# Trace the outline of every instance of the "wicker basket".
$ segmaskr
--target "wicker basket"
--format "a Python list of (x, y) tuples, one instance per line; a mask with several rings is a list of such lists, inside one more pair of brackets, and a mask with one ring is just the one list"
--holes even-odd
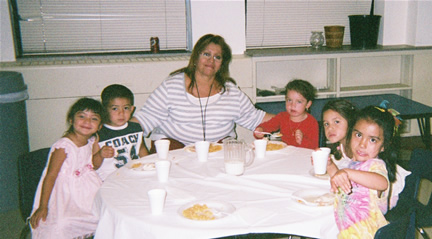
[(325, 31), (326, 45), (327, 47), (334, 48), (338, 48), (342, 47), (344, 32), (344, 26), (324, 26)]

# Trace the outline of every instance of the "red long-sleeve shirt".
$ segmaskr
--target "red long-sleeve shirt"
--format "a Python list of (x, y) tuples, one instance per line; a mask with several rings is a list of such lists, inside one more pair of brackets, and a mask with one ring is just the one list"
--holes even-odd
[[(274, 117), (268, 121), (261, 124), (257, 127), (262, 127), (264, 132), (272, 132), (280, 130), (280, 132), (282, 135), (281, 140), (289, 145), (306, 148), (314, 149), (318, 148), (319, 142), (319, 130), (317, 121), (311, 114), (307, 113), (307, 118), (300, 122), (293, 122), (290, 118), (289, 112), (281, 112)], [(301, 130), (303, 134), (303, 138), (301, 144), (298, 144), (295, 139), (295, 132), (297, 129)]]

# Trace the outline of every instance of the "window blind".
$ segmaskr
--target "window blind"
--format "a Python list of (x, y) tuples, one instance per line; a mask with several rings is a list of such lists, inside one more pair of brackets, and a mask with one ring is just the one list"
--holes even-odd
[(65, 53), (123, 52), (128, 51), (150, 51), (150, 37), (159, 37), (160, 50), (187, 50), (187, 9), (185, 0), (58, 0), (16, 0), (18, 14), (23, 55), (30, 54)]
[(345, 26), (345, 30), (343, 44), (350, 44), (349, 23), (348, 15), (358, 15), (369, 14), (371, 1), (369, 0), (247, 0), (246, 8), (246, 47), (250, 49), (255, 48), (276, 47), (299, 46), (310, 45), (309, 39), (311, 35), (311, 31), (324, 31), (324, 26), (331, 25), (340, 25)]

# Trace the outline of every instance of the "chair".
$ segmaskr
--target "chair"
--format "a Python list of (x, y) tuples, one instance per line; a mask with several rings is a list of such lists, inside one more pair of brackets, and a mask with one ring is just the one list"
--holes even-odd
[(378, 229), (374, 237), (374, 239), (386, 239), (390, 238), (395, 239), (410, 239), (415, 238), (415, 213), (413, 209), (411, 209), (405, 214), (401, 216), (397, 219), (396, 220), (391, 222), (387, 225)]
[(428, 239), (430, 238), (424, 229), (426, 227), (432, 227), (432, 195), (429, 195), (429, 199), (426, 205), (419, 201), (420, 185), (422, 181), (428, 181), (432, 184), (432, 151), (421, 149), (415, 149), (412, 153), (410, 163), (410, 168), (413, 173), (417, 176), (416, 185), (416, 192), (414, 196), (414, 200), (413, 204), (415, 208), (416, 212), (416, 227), (423, 237), (423, 238)]
[(425, 239), (430, 239), (429, 235), (425, 232), (424, 228), (432, 226), (432, 199), (430, 196), (428, 203), (425, 205), (420, 202), (418, 198), (420, 189), (420, 183), (424, 180), (432, 181), (432, 151), (421, 149), (414, 149), (411, 155), (409, 165), (412, 173), (405, 178), (405, 187), (399, 196), (399, 199), (396, 206), (385, 215), (390, 224), (399, 220), (403, 217), (406, 217), (406, 212), (413, 212), (415, 215), (415, 227)]
[(43, 171), (46, 165), (49, 152), (50, 148), (45, 148), (30, 152), (20, 156), (18, 159), (18, 166), (19, 196), (19, 205), (22, 218), (26, 223), (25, 227), (21, 230), (20, 239), (26, 238), (30, 231), (29, 223), (26, 222), (32, 211), (35, 193)]

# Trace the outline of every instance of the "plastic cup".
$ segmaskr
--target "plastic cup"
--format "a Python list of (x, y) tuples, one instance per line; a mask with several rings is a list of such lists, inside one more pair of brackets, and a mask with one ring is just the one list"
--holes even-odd
[(160, 160), (155, 162), (156, 172), (157, 170), (157, 175), (159, 182), (167, 182), (169, 177), (170, 168), (171, 162), (167, 160)]
[(206, 162), (208, 160), (208, 156), (210, 143), (207, 141), (199, 141), (195, 143), (195, 149), (197, 154), (198, 160), (198, 161), (202, 162)]
[(264, 139), (259, 139), (261, 140), (256, 140), (254, 141), (255, 149), (255, 154), (256, 158), (264, 158), (266, 153), (266, 149), (267, 143), (268, 141)]
[(151, 211), (153, 215), (158, 215), (162, 214), (165, 202), (166, 196), (166, 190), (162, 189), (152, 189), (148, 191), (148, 195), (150, 203)]
[(315, 174), (320, 175), (326, 174), (327, 164), (327, 163), (329, 156), (330, 150), (326, 150), (325, 148), (324, 150), (318, 149), (320, 150), (314, 151), (312, 153), (312, 157), (313, 161), (314, 169)]
[(155, 141), (155, 145), (158, 157), (158, 158), (162, 159), (166, 159), (167, 158), (170, 144), (170, 141), (168, 140), (163, 139)]

